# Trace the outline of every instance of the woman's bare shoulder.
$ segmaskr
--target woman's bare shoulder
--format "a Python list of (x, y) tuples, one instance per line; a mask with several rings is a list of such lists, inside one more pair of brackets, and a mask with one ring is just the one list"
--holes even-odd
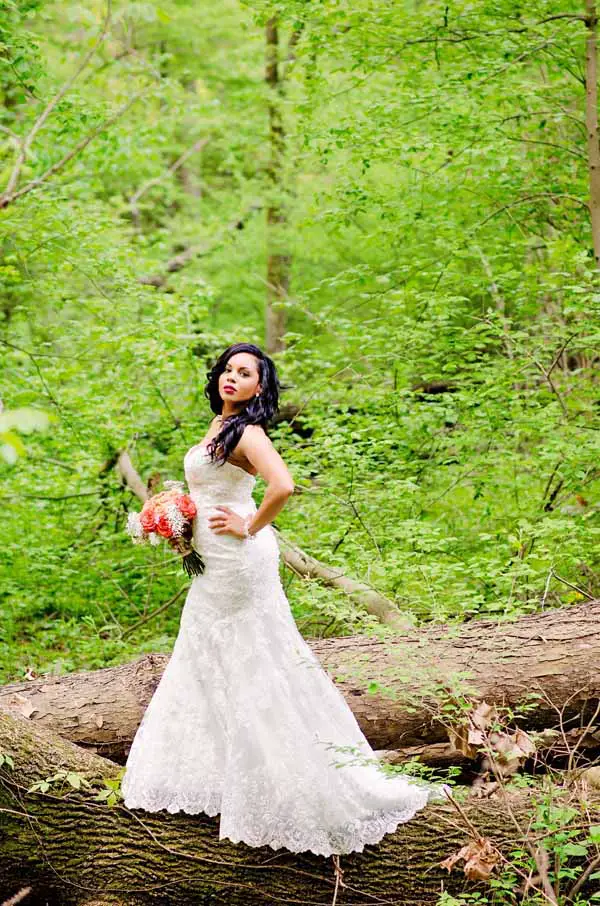
[(244, 427), (241, 438), (245, 441), (250, 441), (250, 443), (260, 443), (264, 444), (266, 442), (271, 443), (267, 433), (261, 425), (253, 424), (249, 424)]

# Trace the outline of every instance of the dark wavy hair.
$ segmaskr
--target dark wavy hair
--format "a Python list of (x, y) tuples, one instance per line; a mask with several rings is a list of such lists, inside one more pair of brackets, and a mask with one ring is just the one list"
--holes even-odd
[(261, 387), (260, 395), (252, 397), (241, 411), (223, 421), (219, 433), (209, 443), (206, 448), (213, 462), (223, 464), (229, 457), (239, 442), (246, 425), (255, 424), (262, 426), (266, 433), (269, 423), (277, 412), (279, 407), (279, 396), (282, 389), (286, 389), (280, 382), (274, 361), (254, 344), (241, 342), (229, 346), (221, 354), (214, 365), (207, 373), (207, 382), (204, 389), (204, 394), (208, 399), (212, 410), (216, 415), (221, 413), (223, 405), (218, 386), (219, 377), (225, 369), (227, 363), (232, 356), (240, 352), (245, 352), (255, 356), (258, 361), (259, 380)]

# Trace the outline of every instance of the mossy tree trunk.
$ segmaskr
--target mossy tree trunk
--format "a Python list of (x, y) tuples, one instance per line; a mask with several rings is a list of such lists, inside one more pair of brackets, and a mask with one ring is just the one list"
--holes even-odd
[[(219, 839), (219, 816), (149, 813), (94, 801), (96, 790), (63, 789), (52, 785), (47, 792), (26, 792), (33, 782), (62, 770), (79, 773), (92, 783), (100, 784), (101, 778), (116, 778), (120, 769), (114, 763), (85, 751), (22, 717), (0, 710), (0, 751), (11, 754), (15, 768), (0, 767), (0, 893), (7, 898), (27, 883), (33, 889), (26, 906), (73, 906), (116, 903), (125, 906), (223, 904), (230, 906), (262, 906), (266, 903), (331, 903), (335, 886), (334, 866), (331, 858), (248, 846)], [(362, 903), (378, 898), (411, 906), (435, 903), (441, 884), (454, 893), (473, 888), (458, 869), (449, 874), (438, 864), (467, 841), (453, 804), (437, 801), (363, 852), (340, 856), (345, 887), (337, 902)], [(473, 800), (463, 808), (482, 834), (489, 835), (502, 846), (509, 843), (513, 830), (497, 800)], [(525, 819), (530, 809), (527, 792), (510, 793), (510, 802), (516, 816)]]

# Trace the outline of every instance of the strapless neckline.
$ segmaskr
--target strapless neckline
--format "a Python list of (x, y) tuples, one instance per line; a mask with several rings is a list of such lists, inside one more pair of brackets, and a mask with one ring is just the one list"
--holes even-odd
[[(243, 468), (232, 463), (226, 460), (224, 465), (229, 466), (244, 474), (246, 476), (250, 478), (255, 482), (257, 477)], [(188, 450), (186, 456), (190, 454), (194, 451), (200, 449), (204, 450), (206, 452), (207, 445), (203, 443), (195, 445)]]

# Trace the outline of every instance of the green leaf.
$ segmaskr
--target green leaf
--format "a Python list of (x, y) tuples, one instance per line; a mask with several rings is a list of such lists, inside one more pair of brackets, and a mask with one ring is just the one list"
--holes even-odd
[(23, 443), (16, 433), (12, 431), (5, 431), (0, 433), (0, 440), (5, 444), (9, 445), (14, 449), (15, 455), (26, 455), (26, 449)]
[(587, 855), (588, 851), (588, 847), (582, 844), (568, 842), (561, 848), (563, 853), (567, 855), (579, 856), (583, 856)]
[(51, 420), (55, 420), (55, 417), (50, 415), (44, 411), (28, 407), (24, 407), (0, 413), (0, 435), (6, 431), (15, 428), (24, 433), (30, 433), (34, 431), (41, 431), (46, 430)]

